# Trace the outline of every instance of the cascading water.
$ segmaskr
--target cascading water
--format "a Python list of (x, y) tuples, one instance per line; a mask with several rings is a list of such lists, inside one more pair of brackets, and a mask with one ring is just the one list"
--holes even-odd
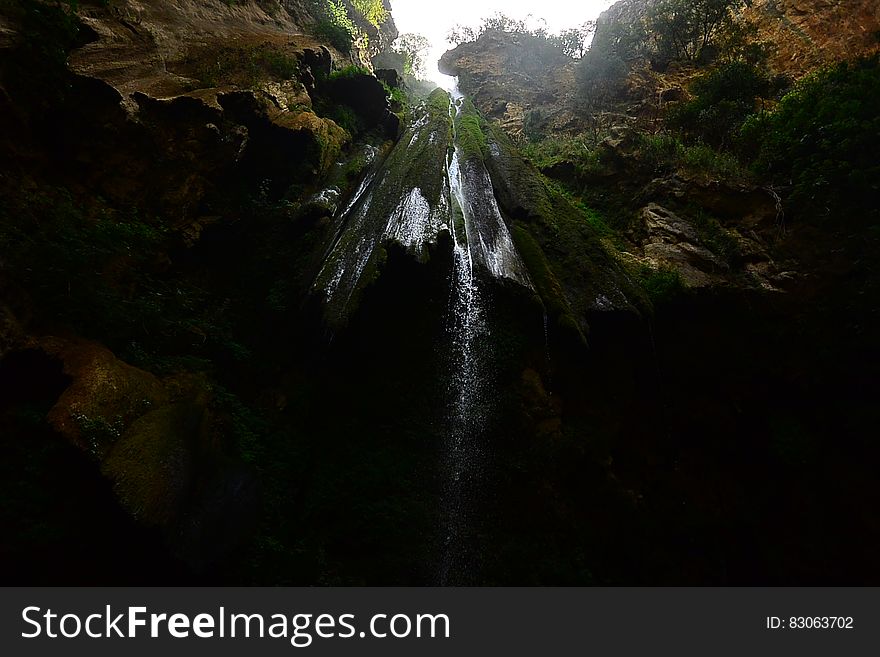
[[(440, 584), (466, 584), (479, 567), (479, 559), (472, 535), (476, 525), (477, 501), (483, 476), (485, 454), (481, 439), (490, 418), (491, 390), (493, 386), (491, 339), (487, 322), (488, 296), (484, 287), (484, 277), (510, 280), (530, 289), (532, 285), (498, 207), (488, 172), (479, 158), (466, 158), (458, 144), (456, 132), (454, 150), (449, 167), (452, 215), (450, 225), (453, 233), (454, 253), (449, 312), (451, 404), (446, 455), (446, 484), (444, 488), (442, 516), (444, 535), (444, 551), (440, 573)], [(453, 125), (463, 106), (459, 97), (452, 103)]]
[(447, 318), (447, 372), (441, 378), (449, 381), (446, 397), (446, 439), (442, 466), (441, 519), (442, 554), (437, 575), (440, 585), (471, 583), (480, 565), (475, 538), (481, 486), (486, 463), (482, 438), (491, 418), (491, 391), (493, 387), (492, 348), (490, 330), (490, 285), (501, 279), (533, 291), (532, 284), (501, 214), (486, 167), (479, 157), (467, 156), (459, 146), (455, 128), (450, 142), (449, 121), (455, 126), (463, 105), (459, 96), (449, 108), (449, 117), (440, 117), (427, 105), (380, 168), (369, 175), (337, 218), (339, 228), (315, 282), (315, 288), (323, 293), (331, 320), (344, 317), (371, 268), (377, 267), (378, 251), (394, 242), (422, 261), (431, 246), (439, 243), (440, 234), (448, 231), (453, 246)]

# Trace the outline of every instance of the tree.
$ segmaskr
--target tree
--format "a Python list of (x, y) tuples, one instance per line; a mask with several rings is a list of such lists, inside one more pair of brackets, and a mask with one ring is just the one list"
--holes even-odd
[(720, 34), (731, 27), (735, 20), (735, 12), (751, 4), (751, 0), (660, 0), (648, 10), (647, 24), (659, 56), (671, 60), (681, 60), (698, 62), (702, 60), (709, 46), (714, 44)]
[(425, 61), (431, 45), (429, 41), (425, 36), (414, 33), (406, 33), (399, 36), (392, 48), (393, 51), (403, 57), (404, 65), (403, 74), (420, 79), (426, 75), (426, 63)]
[(743, 61), (735, 61), (722, 65), (697, 79), (691, 86), (692, 99), (675, 105), (668, 112), (667, 119), (670, 126), (680, 129), (686, 135), (717, 147), (728, 147), (747, 118), (754, 112), (758, 98), (768, 98), (775, 91), (772, 82), (762, 70)]
[(382, 0), (351, 0), (351, 4), (377, 29), (388, 19), (388, 12)]
[(589, 21), (578, 27), (564, 30), (558, 36), (554, 37), (562, 51), (568, 56), (574, 59), (582, 59), (587, 51), (590, 38), (594, 33), (596, 29), (596, 21)]

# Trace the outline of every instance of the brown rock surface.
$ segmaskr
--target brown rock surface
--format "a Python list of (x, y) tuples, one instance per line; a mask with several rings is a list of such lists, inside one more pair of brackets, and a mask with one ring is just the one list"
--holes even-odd
[(756, 0), (751, 8), (744, 13), (745, 20), (757, 28), (759, 40), (772, 43), (771, 64), (777, 71), (800, 77), (823, 65), (880, 51), (880, 4), (875, 0)]
[(53, 427), (72, 442), (101, 460), (130, 424), (150, 409), (167, 403), (168, 395), (162, 383), (154, 375), (131, 366), (117, 359), (109, 350), (98, 344), (78, 339), (49, 338), (37, 339), (37, 346), (51, 356), (58, 358), (63, 363), (64, 371), (73, 381), (51, 410), (48, 418)]
[(481, 112), (501, 124), (507, 133), (514, 136), (522, 132), (524, 117), (528, 111), (539, 111), (543, 113), (551, 130), (566, 130), (576, 126), (579, 120), (574, 109), (576, 88), (575, 79), (575, 62), (567, 57), (558, 55), (541, 58), (537, 56), (536, 40), (526, 35), (491, 31), (485, 33), (475, 42), (463, 44), (444, 54), (440, 61), (440, 70), (450, 75), (458, 76), (460, 89), (470, 97)]

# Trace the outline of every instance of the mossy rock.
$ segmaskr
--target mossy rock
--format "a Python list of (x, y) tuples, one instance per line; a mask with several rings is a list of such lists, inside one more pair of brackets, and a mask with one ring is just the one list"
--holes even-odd
[(273, 117), (273, 124), (296, 133), (303, 133), (308, 135), (313, 146), (310, 150), (315, 154), (315, 162), (320, 173), (326, 173), (337, 160), (343, 148), (350, 141), (350, 135), (332, 120), (319, 117), (313, 112), (309, 111), (297, 112), (299, 113), (288, 112)]
[(82, 340), (65, 340), (54, 338), (46, 338), (39, 342), (39, 347), (48, 354), (62, 361), (64, 371), (73, 381), (51, 410), (48, 417), (50, 423), (56, 430), (75, 444), (101, 461), (133, 421), (152, 409), (160, 407), (168, 402), (168, 394), (161, 381), (151, 373), (138, 369), (119, 360), (107, 349), (98, 344)]
[(488, 126), (488, 157), (486, 162), (500, 207), (514, 227), (514, 236), (548, 309), (567, 325), (576, 324), (581, 332), (586, 333), (589, 317), (598, 313), (619, 312), (637, 315), (650, 309), (650, 303), (639, 285), (627, 271), (586, 212), (573, 203), (519, 154), (501, 130), (494, 126)]
[(183, 514), (195, 479), (196, 447), (205, 425), (205, 408), (199, 405), (186, 402), (175, 404), (150, 412), (133, 423), (112, 449), (102, 465), (102, 471), (113, 483), (114, 490), (125, 508), (139, 521), (149, 526), (167, 527)]
[[(441, 91), (415, 110), (415, 119), (388, 155), (378, 166), (372, 183), (346, 216), (340, 217), (338, 239), (334, 245), (328, 244), (329, 255), (317, 277), (316, 289), (336, 289), (333, 279), (338, 274), (342, 291), (327, 296), (325, 319), (334, 329), (341, 328), (357, 309), (365, 288), (377, 281), (387, 260), (387, 242), (400, 241), (412, 257), (424, 263), (430, 259), (431, 245), (437, 243), (446, 217), (442, 209), (447, 191), (445, 163), (451, 144), (451, 120), (449, 114), (449, 95)], [(415, 235), (389, 233), (389, 219), (409, 210), (412, 199), (431, 216), (417, 227), (426, 233)], [(356, 270), (359, 274), (350, 280), (347, 273)]]

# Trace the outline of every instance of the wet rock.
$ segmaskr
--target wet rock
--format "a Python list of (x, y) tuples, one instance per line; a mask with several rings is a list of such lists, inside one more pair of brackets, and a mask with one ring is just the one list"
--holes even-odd
[(557, 439), (561, 436), (562, 422), (560, 403), (551, 396), (548, 392), (539, 373), (533, 369), (527, 369), (522, 372), (521, 383), (521, 390), (524, 419), (533, 425), (536, 436), (540, 439)]
[(329, 76), (332, 70), (332, 55), (325, 45), (315, 48), (305, 48), (302, 52), (300, 57), (301, 61), (309, 74), (307, 78), (309, 82), (308, 86), (314, 89), (316, 80), (324, 79)]
[(538, 172), (518, 155), (500, 129), (492, 129), (489, 138), (489, 156), (486, 160), (497, 200), (506, 219), (511, 222), (514, 239), (560, 339), (569, 345), (585, 344), (591, 318), (603, 314), (621, 314), (638, 321), (640, 309), (647, 307), (643, 294), (582, 215), (563, 195), (546, 184)]
[(340, 190), (335, 187), (322, 190), (314, 195), (305, 202), (298, 211), (297, 216), (300, 220), (311, 222), (324, 217), (331, 217), (335, 215), (339, 205), (341, 194)]

